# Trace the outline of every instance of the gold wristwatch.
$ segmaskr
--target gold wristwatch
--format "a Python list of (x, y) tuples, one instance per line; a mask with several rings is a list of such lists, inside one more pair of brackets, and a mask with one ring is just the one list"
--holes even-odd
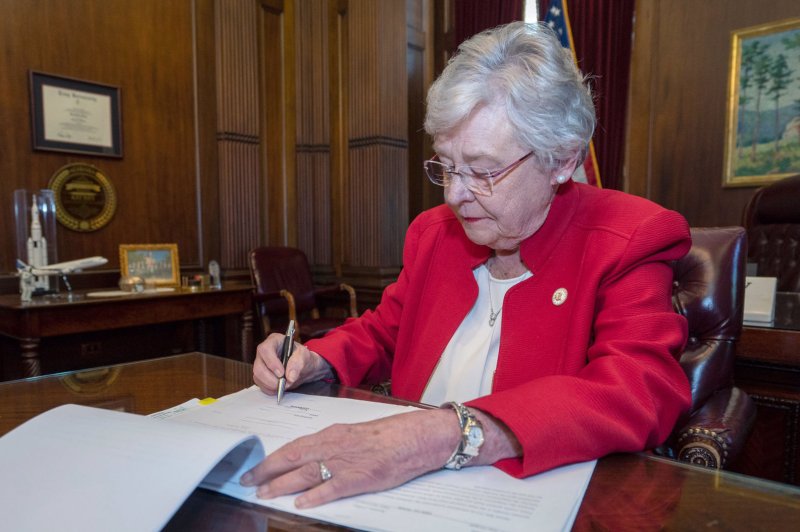
[(457, 414), (461, 431), (461, 441), (453, 453), (444, 465), (444, 468), (458, 470), (479, 454), (480, 448), (484, 442), (484, 435), (483, 428), (481, 424), (467, 407), (459, 403), (453, 402), (449, 402), (444, 405), (453, 408)]

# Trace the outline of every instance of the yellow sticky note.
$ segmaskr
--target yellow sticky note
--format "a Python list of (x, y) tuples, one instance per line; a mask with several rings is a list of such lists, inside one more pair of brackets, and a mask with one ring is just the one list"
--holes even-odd
[(211, 397), (207, 397), (199, 401), (200, 404), (203, 405), (208, 405), (213, 403), (217, 400), (216, 399)]

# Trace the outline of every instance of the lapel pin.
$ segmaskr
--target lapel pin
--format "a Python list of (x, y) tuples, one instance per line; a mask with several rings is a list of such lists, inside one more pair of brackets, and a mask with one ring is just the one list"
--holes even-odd
[(568, 296), (568, 291), (564, 288), (558, 288), (553, 294), (552, 298), (552, 302), (555, 306), (559, 306), (563, 304), (566, 300)]

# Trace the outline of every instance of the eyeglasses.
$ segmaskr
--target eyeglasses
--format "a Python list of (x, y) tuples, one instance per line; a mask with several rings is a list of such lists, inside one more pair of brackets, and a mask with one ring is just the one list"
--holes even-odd
[(533, 155), (533, 150), (511, 164), (499, 170), (491, 170), (477, 166), (463, 165), (450, 166), (436, 160), (438, 154), (431, 159), (424, 162), (424, 168), (429, 179), (433, 183), (440, 186), (450, 186), (454, 176), (459, 176), (463, 185), (474, 194), (485, 196), (491, 196), (493, 192), (493, 187), (506, 175)]

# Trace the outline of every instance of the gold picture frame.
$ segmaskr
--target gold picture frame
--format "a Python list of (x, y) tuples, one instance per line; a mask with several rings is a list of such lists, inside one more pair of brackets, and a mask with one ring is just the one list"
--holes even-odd
[(726, 187), (762, 186), (800, 172), (800, 18), (793, 18), (733, 31), (729, 71), (723, 183)]
[(137, 276), (146, 281), (153, 281), (157, 286), (174, 287), (179, 286), (180, 273), (179, 260), (177, 244), (172, 243), (168, 244), (123, 244), (119, 246), (121, 276)]

